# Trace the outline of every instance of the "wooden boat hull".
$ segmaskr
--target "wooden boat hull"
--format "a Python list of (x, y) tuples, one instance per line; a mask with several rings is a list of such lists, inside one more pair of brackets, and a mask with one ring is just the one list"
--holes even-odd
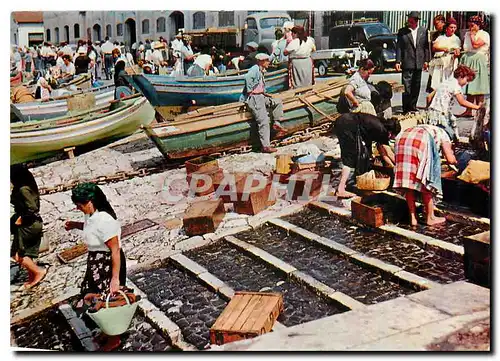
[(74, 123), (68, 118), (66, 125), (64, 119), (58, 120), (56, 126), (38, 129), (33, 124), (11, 127), (11, 164), (19, 163), (47, 157), (68, 147), (85, 145), (90, 143), (114, 140), (132, 134), (143, 125), (148, 125), (154, 120), (155, 110), (144, 97), (137, 97), (125, 101), (126, 105), (106, 114), (96, 113)]
[(68, 111), (67, 102), (67, 98), (79, 94), (87, 93), (91, 92), (95, 94), (96, 100), (96, 106), (102, 105), (114, 99), (114, 85), (110, 85), (97, 88), (92, 88), (66, 96), (56, 99), (48, 101), (38, 101), (26, 103), (14, 104), (12, 105), (28, 120), (38, 120), (49, 119), (65, 115)]
[[(130, 75), (128, 79), (132, 85), (146, 97), (154, 107), (177, 106), (189, 106), (193, 105), (200, 106), (220, 105), (239, 101), (244, 85), (244, 75), (240, 75), (199, 78), (176, 78), (167, 76), (141, 74), (139, 75)], [(275, 93), (283, 91), (288, 88), (288, 73), (287, 69), (282, 69), (266, 73), (265, 77), (266, 81), (266, 91), (269, 93)]]
[[(258, 144), (258, 139), (256, 131), (256, 124), (250, 112), (246, 111), (246, 105), (241, 102), (218, 107), (210, 107), (212, 112), (206, 108), (177, 117), (175, 121), (167, 125), (159, 124), (152, 127), (143, 126), (145, 132), (165, 157), (173, 159), (190, 157), (215, 153), (240, 146)], [(333, 80), (326, 83), (311, 87), (284, 92), (275, 97), (282, 99), (284, 104), (284, 119), (281, 123), (289, 134), (330, 121), (337, 116), (336, 103), (342, 86), (346, 84), (346, 80)], [(306, 104), (313, 104), (313, 108)]]

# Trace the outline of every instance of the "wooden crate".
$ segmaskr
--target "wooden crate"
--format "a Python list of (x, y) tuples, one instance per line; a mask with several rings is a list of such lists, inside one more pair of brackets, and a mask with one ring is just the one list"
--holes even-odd
[(196, 202), (190, 205), (185, 214), (183, 220), (185, 231), (187, 236), (201, 235), (214, 232), (224, 217), (225, 213), (224, 203), (221, 198), (217, 200), (208, 200)]
[(291, 199), (293, 200), (302, 199), (307, 182), (312, 182), (311, 187), (308, 194), (304, 196), (311, 197), (315, 197), (320, 193), (323, 179), (323, 175), (320, 171), (314, 170), (303, 170), (294, 174), (289, 178), (288, 183), (288, 187), (287, 191), (289, 196), (291, 193)]
[(275, 169), (276, 169), (275, 173), (278, 174), (285, 175), (290, 173), (291, 171), (292, 157), (290, 154), (281, 154), (275, 156), (276, 160), (276, 164)]
[(250, 292), (243, 292), (237, 291), (225, 309), (210, 329), (210, 343), (220, 345), (244, 339), (255, 337), (271, 331), (277, 318), (284, 308), (283, 303), (283, 296), (278, 293)]
[(490, 287), (491, 283), (491, 261), (490, 238), (490, 231), (486, 231), (472, 236), (464, 237), (464, 271), (466, 278), (472, 282), (485, 287)]
[[(216, 184), (220, 184), (224, 176), (222, 168), (211, 168), (204, 170), (200, 171), (196, 171), (188, 174), (186, 178), (189, 188), (194, 190), (196, 196), (202, 196), (207, 195), (214, 192), (216, 188)], [(204, 175), (208, 176), (211, 180), (210, 187), (202, 192), (197, 190), (205, 187), (204, 180), (199, 178), (196, 180), (196, 184), (191, 184), (193, 176), (197, 174), (200, 175)]]
[(245, 178), (236, 183), (237, 201), (233, 202), (235, 212), (241, 214), (254, 215), (260, 212), (268, 207), (272, 205), (276, 202), (276, 197), (271, 194), (272, 188), (272, 180), (268, 178), (266, 186), (254, 191), (251, 191), (247, 199), (243, 200), (244, 190), (246, 179)]
[(219, 168), (218, 161), (216, 157), (212, 156), (202, 156), (187, 161), (185, 162), (186, 172), (188, 175), (194, 172), (215, 170)]
[(373, 227), (379, 227), (385, 223), (384, 218), (383, 212), (382, 208), (378, 207), (373, 207), (362, 203), (361, 197), (357, 197), (352, 200), (351, 205), (352, 217), (361, 223), (366, 224)]
[[(216, 179), (214, 182), (214, 186), (215, 190), (221, 192), (220, 198), (223, 199), (224, 203), (231, 203), (232, 201), (229, 195), (223, 194), (229, 192), (231, 189), (231, 184), (228, 184), (224, 183), (224, 184), (220, 190), (219, 189), (221, 186), (224, 178), (219, 178), (221, 179)], [(235, 186), (241, 182), (245, 182), (246, 178), (250, 175), (250, 173), (242, 172), (236, 172), (231, 174), (234, 178), (234, 184)], [(236, 192), (236, 189), (233, 190)]]

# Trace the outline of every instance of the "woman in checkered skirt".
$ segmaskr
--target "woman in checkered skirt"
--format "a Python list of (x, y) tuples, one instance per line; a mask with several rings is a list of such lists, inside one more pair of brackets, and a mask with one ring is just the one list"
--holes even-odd
[(416, 207), (415, 202), (417, 192), (421, 193), (423, 202), (425, 209), (425, 221), (427, 225), (433, 225), (445, 222), (445, 218), (435, 216), (434, 212), (433, 195), (442, 195), (441, 178), (441, 166), (440, 149), (449, 164), (456, 164), (457, 162), (452, 149), (450, 138), (442, 127), (431, 125), (418, 125), (418, 126), (407, 129), (398, 135), (395, 141), (395, 165), (394, 172), (395, 176), (393, 188), (403, 188), (406, 192), (406, 198), (410, 215), (410, 222), (413, 227), (417, 225)]

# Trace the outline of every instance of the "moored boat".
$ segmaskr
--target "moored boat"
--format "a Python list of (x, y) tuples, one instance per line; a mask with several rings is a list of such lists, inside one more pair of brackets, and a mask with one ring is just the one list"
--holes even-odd
[(38, 100), (33, 102), (14, 104), (12, 105), (22, 117), (24, 121), (49, 119), (65, 115), (68, 111), (67, 102), (68, 99), (77, 95), (91, 93), (95, 94), (96, 106), (99, 106), (108, 103), (114, 99), (114, 85), (108, 85), (96, 88), (91, 88), (76, 92), (69, 95), (51, 98), (47, 100)]
[[(238, 102), (219, 106), (203, 108), (186, 114), (180, 115), (167, 125), (161, 123), (154, 126), (143, 126), (144, 131), (166, 158), (184, 158), (215, 153), (236, 147), (254, 144), (255, 139), (257, 139), (255, 123), (251, 114), (244, 103)], [(287, 135), (334, 120), (337, 115), (336, 104), (342, 88), (348, 83), (343, 77), (323, 82), (313, 86), (290, 90), (272, 96), (283, 100), (284, 118), (281, 124), (287, 131)]]
[(87, 145), (87, 144), (115, 140), (130, 135), (139, 129), (141, 125), (149, 125), (154, 119), (155, 110), (144, 97), (137, 94), (119, 101), (114, 101), (105, 106), (100, 106), (79, 114), (46, 120), (11, 124), (11, 164), (19, 163), (47, 157), (68, 147)]
[[(244, 74), (239, 74), (224, 76), (218, 76), (196, 77), (192, 78), (186, 77), (178, 78), (170, 76), (158, 75), (141, 74), (139, 75), (129, 75), (128, 79), (132, 86), (142, 93), (165, 119), (171, 119), (169, 107), (187, 107), (194, 106), (199, 107), (219, 105), (236, 102), (238, 102), (244, 86)], [(270, 71), (265, 74), (266, 90), (269, 93), (275, 93), (283, 91), (288, 88), (288, 73), (287, 69), (279, 69), (274, 71)]]

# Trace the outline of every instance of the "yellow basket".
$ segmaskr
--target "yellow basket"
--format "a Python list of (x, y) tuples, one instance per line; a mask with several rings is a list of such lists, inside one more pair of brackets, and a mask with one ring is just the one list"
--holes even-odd
[(359, 190), (364, 190), (379, 191), (386, 190), (390, 185), (390, 177), (377, 178), (373, 170), (356, 177), (356, 185)]

